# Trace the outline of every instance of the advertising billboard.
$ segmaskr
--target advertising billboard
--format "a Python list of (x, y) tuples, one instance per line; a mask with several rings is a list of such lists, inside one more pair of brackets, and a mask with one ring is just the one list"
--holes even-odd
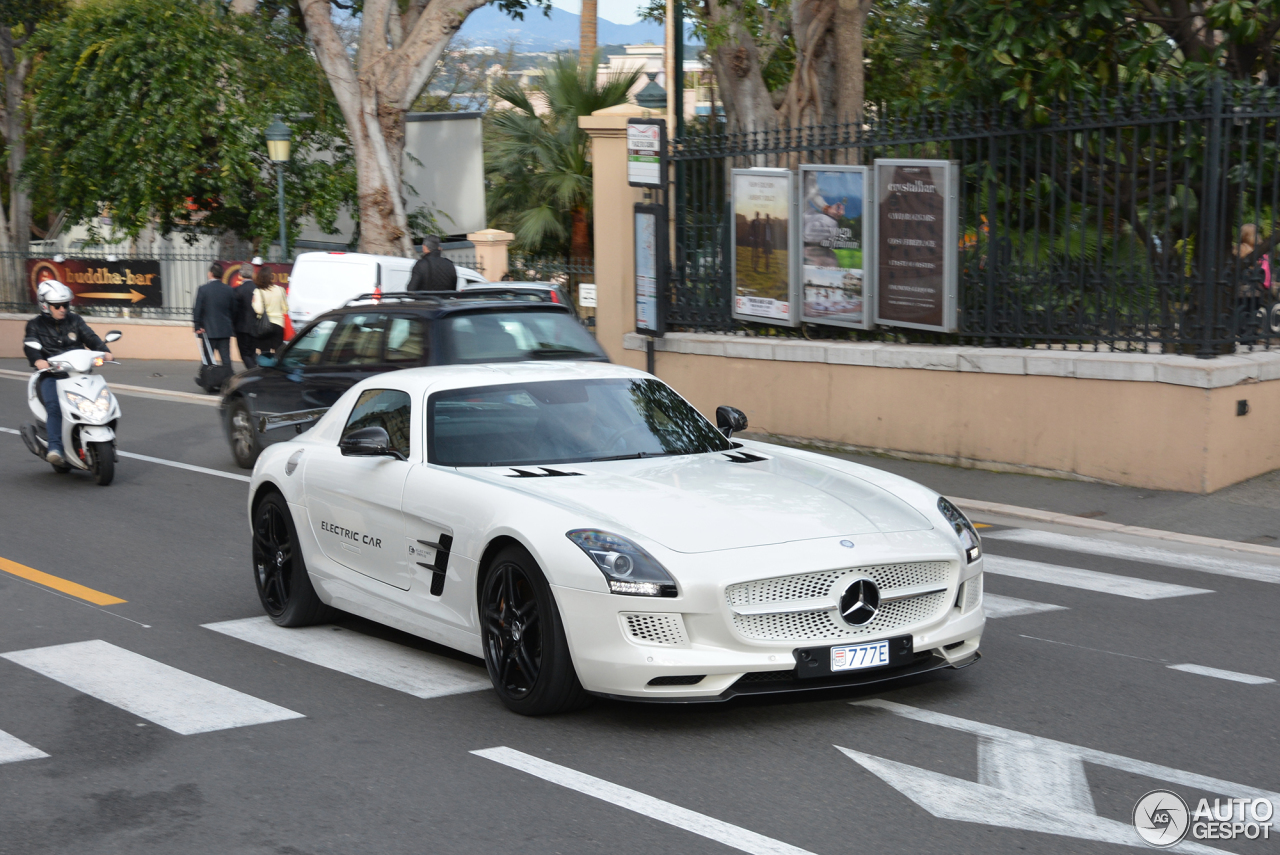
[(732, 229), (731, 275), (733, 288), (732, 314), (734, 318), (792, 326), (798, 323), (795, 289), (797, 261), (792, 250), (795, 214), (794, 175), (788, 169), (732, 169), (731, 186)]
[(800, 168), (801, 320), (808, 322), (863, 329), (873, 326), (874, 285), (873, 248), (868, 238), (872, 232), (872, 201), (869, 186), (869, 168), (861, 166), (832, 166), (803, 164)]
[(666, 229), (667, 219), (664, 207), (650, 204), (636, 204), (634, 211), (635, 255), (635, 320), (637, 333), (660, 336), (664, 333), (665, 312), (660, 297), (665, 292), (666, 250)]
[(952, 161), (879, 159), (874, 162), (877, 206), (876, 221), (876, 323), (887, 325), (944, 332), (958, 330), (957, 285), (957, 218), (958, 166)]
[(164, 306), (160, 261), (130, 259), (113, 261), (90, 259), (66, 259), (59, 261), (52, 258), (26, 260), (29, 289), (33, 303), (39, 283), (48, 280), (57, 280), (68, 286), (75, 295), (73, 304), (82, 306), (159, 307)]

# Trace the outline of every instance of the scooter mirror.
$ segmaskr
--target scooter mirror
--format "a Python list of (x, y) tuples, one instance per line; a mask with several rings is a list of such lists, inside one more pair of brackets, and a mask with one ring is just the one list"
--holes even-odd
[(103, 340), (107, 343), (111, 343), (117, 341), (122, 337), (122, 333), (117, 330), (112, 330), (107, 333)]

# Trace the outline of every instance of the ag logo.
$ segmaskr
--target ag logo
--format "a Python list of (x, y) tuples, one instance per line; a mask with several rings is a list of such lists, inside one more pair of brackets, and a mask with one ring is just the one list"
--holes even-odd
[(1135, 805), (1132, 818), (1134, 826), (1144, 841), (1153, 846), (1162, 848), (1172, 846), (1182, 841), (1186, 835), (1189, 827), (1189, 811), (1187, 805), (1179, 795), (1168, 790), (1154, 790), (1143, 796)]

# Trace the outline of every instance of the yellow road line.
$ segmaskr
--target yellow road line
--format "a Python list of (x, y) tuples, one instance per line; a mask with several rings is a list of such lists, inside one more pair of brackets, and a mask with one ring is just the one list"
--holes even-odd
[(992, 527), (990, 524), (974, 523), (974, 527), (979, 529)]
[(127, 601), (17, 563), (0, 557), (0, 570), (49, 588), (87, 601), (96, 605), (103, 606), (125, 603)]

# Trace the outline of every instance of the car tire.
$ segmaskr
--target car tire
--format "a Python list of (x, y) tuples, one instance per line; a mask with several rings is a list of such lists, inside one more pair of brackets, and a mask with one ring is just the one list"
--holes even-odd
[(332, 620), (335, 610), (321, 601), (312, 584), (302, 556), (291, 512), (283, 495), (272, 492), (254, 508), (252, 549), (255, 584), (264, 610), (274, 623), (283, 627), (301, 627)]
[(484, 570), (480, 603), (484, 659), (495, 690), (503, 704), (518, 714), (536, 716), (566, 712), (589, 705), (591, 698), (582, 687), (575, 671), (562, 623), (550, 586), (530, 554), (520, 546), (508, 546), (498, 553)]
[(252, 417), (245, 403), (239, 399), (231, 404), (226, 418), (225, 429), (233, 456), (238, 466), (245, 469), (252, 469), (262, 449), (254, 426)]

